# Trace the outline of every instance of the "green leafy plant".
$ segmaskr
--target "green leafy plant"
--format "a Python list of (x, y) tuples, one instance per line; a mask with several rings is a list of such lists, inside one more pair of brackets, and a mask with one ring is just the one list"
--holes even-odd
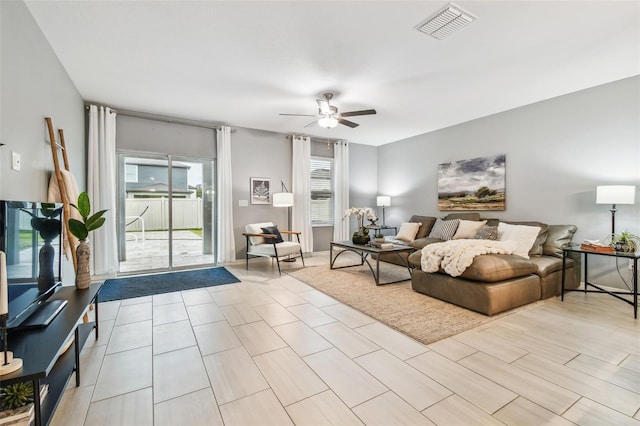
[(85, 240), (87, 237), (89, 232), (100, 228), (105, 222), (105, 218), (102, 217), (107, 210), (102, 210), (92, 215), (91, 212), (90, 200), (86, 192), (84, 192), (79, 195), (77, 204), (71, 204), (80, 214), (82, 218), (82, 222), (74, 218), (69, 219), (69, 231), (80, 240)]
[(379, 232), (373, 237), (378, 238), (384, 238), (384, 235)]
[(33, 400), (33, 390), (31, 382), (18, 382), (20, 383), (11, 384), (0, 389), (0, 399), (2, 402), (2, 408), (5, 410), (15, 409), (31, 403)]
[(625, 231), (620, 234), (617, 234), (612, 237), (611, 244), (614, 248), (619, 251), (630, 252), (636, 252), (640, 244), (640, 237), (627, 231)]

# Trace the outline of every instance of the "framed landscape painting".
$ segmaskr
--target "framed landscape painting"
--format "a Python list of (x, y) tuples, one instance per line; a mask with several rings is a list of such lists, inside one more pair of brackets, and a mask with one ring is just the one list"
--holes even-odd
[(473, 210), (482, 210), (501, 211), (505, 210), (505, 153), (495, 156), (485, 157), (440, 164), (438, 166), (438, 205), (440, 211)]
[(271, 204), (270, 191), (270, 187), (271, 179), (267, 178), (252, 177), (250, 180), (250, 194), (251, 204)]

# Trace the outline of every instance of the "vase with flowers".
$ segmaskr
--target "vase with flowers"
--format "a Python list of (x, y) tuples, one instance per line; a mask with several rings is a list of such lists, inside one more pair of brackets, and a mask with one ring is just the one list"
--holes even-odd
[(375, 211), (371, 208), (367, 207), (363, 208), (353, 207), (346, 210), (344, 214), (345, 218), (350, 216), (355, 215), (358, 221), (358, 225), (359, 229), (353, 234), (352, 239), (352, 243), (363, 245), (369, 243), (369, 229), (364, 226), (364, 222), (365, 216), (369, 221), (374, 222), (377, 218)]

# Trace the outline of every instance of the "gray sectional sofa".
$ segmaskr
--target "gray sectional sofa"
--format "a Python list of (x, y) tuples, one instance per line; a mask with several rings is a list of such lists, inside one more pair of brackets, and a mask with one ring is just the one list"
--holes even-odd
[[(421, 250), (424, 246), (443, 240), (428, 237), (431, 228), (436, 221), (435, 217), (415, 215), (409, 221), (422, 223), (414, 241), (399, 242), (415, 247), (416, 251), (409, 255), (407, 261), (413, 269), (411, 280), (412, 287), (415, 291), (488, 315), (492, 315), (539, 300), (559, 295), (561, 291), (562, 267), (562, 247), (570, 243), (573, 236), (577, 229), (574, 225), (549, 225), (538, 222), (505, 222), (539, 227), (540, 231), (529, 253), (529, 259), (511, 254), (485, 254), (475, 257), (471, 265), (459, 277), (452, 277), (442, 270), (430, 273), (424, 272), (421, 268)], [(565, 286), (568, 290), (576, 288), (580, 285), (580, 257), (567, 259)], [(443, 219), (481, 220), (478, 213), (451, 214)], [(396, 258), (381, 256), (381, 260), (396, 263), (401, 263)], [(497, 220), (489, 219), (487, 223), (497, 225)]]

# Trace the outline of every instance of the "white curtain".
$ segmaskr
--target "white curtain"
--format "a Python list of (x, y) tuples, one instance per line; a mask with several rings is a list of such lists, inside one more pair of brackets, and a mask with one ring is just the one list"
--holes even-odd
[(294, 204), (292, 210), (292, 230), (301, 231), (300, 240), (303, 252), (313, 252), (313, 236), (311, 222), (311, 181), (310, 183), (311, 143), (309, 137), (294, 135), (292, 139), (293, 158), (292, 159), (292, 192), (294, 195)]
[(349, 144), (345, 141), (338, 141), (334, 147), (334, 172), (335, 192), (334, 215), (334, 222), (333, 241), (339, 241), (350, 240), (350, 235), (349, 218), (344, 218), (344, 213), (349, 207)]
[(217, 131), (217, 182), (218, 194), (217, 201), (218, 205), (217, 226), (218, 231), (217, 248), (217, 262), (222, 263), (235, 261), (235, 247), (233, 218), (232, 177), (231, 152), (231, 129), (227, 126), (221, 126)]
[(98, 275), (114, 275), (118, 269), (117, 243), (116, 232), (116, 190), (117, 186), (116, 177), (116, 113), (109, 108), (90, 104), (89, 112), (88, 156), (87, 175), (88, 175), (87, 190), (90, 200), (92, 214), (101, 210), (109, 210), (105, 215), (106, 220), (104, 226), (92, 232), (89, 237), (91, 247), (93, 274)]

